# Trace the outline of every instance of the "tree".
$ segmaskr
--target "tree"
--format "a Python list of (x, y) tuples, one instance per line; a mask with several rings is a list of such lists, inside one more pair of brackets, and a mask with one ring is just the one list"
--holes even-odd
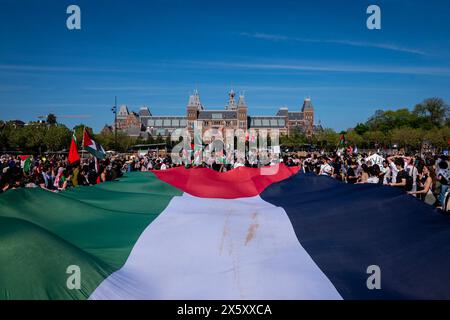
[(144, 144), (145, 140), (140, 136), (138, 136), (135, 141), (134, 143), (137, 144)]
[[(122, 131), (117, 131), (117, 147), (116, 151), (121, 152), (126, 152), (134, 144), (140, 141), (136, 138), (130, 137)], [(102, 132), (99, 134), (95, 135), (95, 139), (107, 150), (115, 149), (115, 137), (114, 133), (110, 132)]]
[(172, 144), (171, 137), (169, 136), (167, 136), (165, 140), (166, 147), (168, 148), (172, 148)]
[(152, 135), (148, 134), (148, 136), (146, 140), (146, 143), (149, 144), (154, 144), (155, 142), (155, 140)]
[(110, 150), (114, 148), (115, 140), (114, 134), (110, 132), (101, 132), (101, 133), (96, 135), (95, 138), (106, 150)]
[(57, 123), (57, 119), (56, 115), (52, 114), (54, 113), (49, 113), (46, 120), (49, 125), (55, 125)]
[(40, 153), (46, 149), (44, 142), (45, 135), (48, 129), (46, 125), (37, 122), (33, 122), (24, 127), (20, 129), (25, 138), (25, 143), (23, 147), (26, 151), (30, 151), (34, 153)]
[(380, 126), (386, 122), (385, 112), (382, 110), (376, 110), (373, 116), (368, 119), (365, 125), (367, 126), (369, 130), (375, 130), (379, 129)]
[[(298, 146), (304, 144), (308, 142), (308, 139), (304, 133), (297, 128), (292, 128), (289, 135), (280, 135), (280, 144), (284, 146), (291, 147)], [(267, 141), (268, 145), (269, 145), (269, 140)]]
[(433, 98), (429, 98), (425, 100), (421, 103), (416, 105), (413, 112), (415, 114), (428, 120), (432, 125), (440, 127), (447, 121), (449, 110), (449, 106), (445, 103), (443, 99), (435, 97)]
[(49, 127), (46, 132), (44, 139), (44, 143), (48, 150), (55, 151), (66, 150), (70, 147), (71, 134), (70, 130), (66, 126), (62, 125), (55, 125)]
[(16, 149), (22, 150), (24, 149), (27, 137), (25, 135), (24, 129), (21, 127), (16, 127), (10, 123), (8, 123), (7, 126), (6, 130), (7, 134), (7, 143), (9, 147)]
[(404, 128), (399, 128), (392, 130), (392, 136), (391, 138), (393, 143), (397, 143), (401, 147), (405, 148), (407, 151), (410, 147), (414, 150), (419, 150), (422, 144), (423, 140), (424, 132), (420, 129), (413, 129), (406, 127), (402, 127)]
[[(280, 145), (287, 146), (289, 146), (289, 141), (290, 143), (288, 135), (282, 134), (280, 136)], [(237, 137), (235, 137), (235, 141), (234, 143), (236, 147), (237, 144)]]
[(450, 137), (450, 128), (448, 127), (444, 127), (440, 129), (436, 128), (426, 131), (424, 135), (424, 141), (428, 143), (430, 145), (439, 150), (441, 150), (445, 148), (447, 148), (448, 144), (448, 142), (447, 142)]
[(121, 152), (125, 152), (128, 151), (131, 146), (135, 143), (135, 139), (131, 137), (129, 137), (126, 133), (119, 131), (117, 133), (117, 151)]
[(366, 124), (360, 123), (358, 123), (354, 129), (355, 133), (361, 136), (366, 132), (370, 129), (369, 128)]
[(374, 115), (367, 121), (365, 125), (372, 131), (381, 131), (385, 133), (395, 128), (400, 128), (405, 126), (414, 127), (414, 128), (418, 127), (419, 120), (416, 114), (412, 113), (407, 109), (403, 108), (404, 109), (382, 111), (384, 110), (377, 110)]
[(313, 137), (313, 141), (314, 141), (320, 146), (327, 149), (331, 150), (336, 148), (339, 142), (339, 134), (334, 131), (333, 129), (327, 128), (319, 132), (315, 135)]
[(92, 128), (89, 127), (84, 125), (85, 124), (78, 124), (80, 125), (76, 125), (73, 129), (79, 146), (80, 144), (80, 147), (83, 139), (83, 135), (84, 129), (86, 129), (90, 137), (93, 137), (94, 135)]
[(7, 138), (4, 132), (5, 130), (6, 124), (2, 121), (0, 121), (0, 150), (6, 150), (7, 148)]
[(349, 145), (358, 146), (362, 146), (364, 140), (361, 134), (357, 133), (356, 128), (353, 130), (349, 130), (346, 135), (346, 140), (351, 144)]
[(368, 144), (369, 147), (378, 147), (386, 142), (386, 134), (381, 131), (367, 131), (363, 136), (364, 141)]

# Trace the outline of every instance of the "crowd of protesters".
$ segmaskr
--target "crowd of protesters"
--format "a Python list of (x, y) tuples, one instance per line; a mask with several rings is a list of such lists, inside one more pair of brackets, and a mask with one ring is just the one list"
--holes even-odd
[(262, 155), (255, 153), (250, 153), (247, 157), (241, 156), (237, 153), (233, 155), (234, 161), (230, 161), (223, 153), (209, 153), (205, 161), (198, 162), (192, 157), (189, 165), (181, 157), (176, 160), (169, 156), (161, 156), (154, 153), (143, 155), (112, 156), (97, 161), (92, 157), (70, 165), (64, 155), (58, 155), (32, 157), (29, 166), (25, 171), (19, 157), (4, 154), (0, 158), (0, 192), (23, 187), (38, 187), (53, 191), (60, 191), (72, 187), (93, 185), (107, 181), (114, 180), (127, 172), (137, 171), (163, 170), (182, 165), (189, 168), (206, 167), (217, 171), (224, 172), (243, 166), (256, 168), (265, 165), (272, 165), (282, 162), (288, 166), (300, 166), (302, 172), (328, 176), (346, 183), (353, 184), (369, 183), (387, 185), (403, 189), (408, 193), (421, 199), (430, 205), (441, 206), (449, 187), (450, 177), (449, 160), (447, 156), (431, 154), (420, 155), (407, 155), (403, 154), (389, 155), (380, 152), (375, 158), (368, 154), (354, 153), (351, 149), (332, 153), (316, 152), (308, 154), (291, 154), (285, 155), (280, 159), (269, 154)]
[(368, 154), (357, 154), (345, 150), (329, 154), (310, 154), (300, 160), (303, 173), (311, 172), (320, 175), (326, 175), (346, 183), (353, 184), (361, 184), (368, 183), (393, 186), (393, 187), (402, 188), (407, 193), (417, 197), (429, 204), (439, 207), (443, 205), (447, 191), (449, 191), (450, 179), (449, 158), (445, 155), (436, 155), (431, 153), (423, 155), (406, 155), (401, 153), (394, 155), (388, 155), (381, 152), (375, 156)]
[(65, 155), (56, 155), (31, 157), (29, 165), (24, 169), (23, 162), (19, 157), (8, 155), (2, 155), (0, 158), (0, 192), (4, 192), (10, 189), (22, 188), (23, 187), (34, 188), (38, 187), (52, 191), (60, 191), (72, 187), (93, 185), (120, 177), (123, 173), (122, 169), (123, 163), (121, 159), (105, 158), (107, 159), (96, 161), (93, 157), (70, 165)]
[[(213, 153), (208, 154), (207, 160), (198, 163), (193, 160), (187, 166), (181, 155), (179, 159), (174, 161), (170, 155), (162, 156), (153, 152), (143, 155), (129, 155), (109, 156), (102, 160), (97, 160), (92, 157), (70, 164), (65, 155), (30, 156), (29, 165), (24, 166), (24, 160), (17, 156), (5, 154), (0, 156), (0, 193), (12, 189), (28, 187), (33, 188), (39, 187), (51, 191), (61, 191), (72, 187), (93, 185), (114, 180), (127, 172), (136, 171), (164, 170), (178, 166), (193, 167), (205, 167), (222, 172), (228, 171), (241, 166), (256, 167), (260, 166), (260, 157), (252, 153), (247, 159), (242, 156), (236, 156), (237, 160), (233, 162), (229, 161), (222, 155)], [(267, 161), (267, 164), (275, 162)]]

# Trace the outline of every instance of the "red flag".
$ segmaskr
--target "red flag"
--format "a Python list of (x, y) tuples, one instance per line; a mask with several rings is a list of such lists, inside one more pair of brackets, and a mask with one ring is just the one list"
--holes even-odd
[(75, 136), (73, 136), (71, 142), (68, 158), (69, 165), (70, 164), (72, 164), (80, 160), (79, 153), (78, 155), (78, 150)]

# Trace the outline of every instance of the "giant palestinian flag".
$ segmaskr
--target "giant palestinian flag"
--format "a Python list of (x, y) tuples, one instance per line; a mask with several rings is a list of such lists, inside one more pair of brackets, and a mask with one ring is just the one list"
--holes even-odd
[[(294, 169), (282, 166), (274, 175), (263, 175), (259, 169), (241, 168), (225, 173), (220, 173), (207, 169), (185, 169), (181, 167), (164, 171), (128, 174), (116, 182), (109, 182), (91, 187), (77, 188), (56, 194), (40, 189), (24, 189), (12, 190), (0, 195), (0, 299), (425, 299), (450, 299), (450, 218), (441, 215), (431, 207), (395, 188), (375, 185), (347, 185), (323, 176), (300, 174)], [(381, 288), (369, 290), (367, 286), (367, 267), (377, 265), (381, 273)], [(69, 276), (67, 268), (74, 265), (81, 269), (81, 289), (69, 289), (66, 284)]]

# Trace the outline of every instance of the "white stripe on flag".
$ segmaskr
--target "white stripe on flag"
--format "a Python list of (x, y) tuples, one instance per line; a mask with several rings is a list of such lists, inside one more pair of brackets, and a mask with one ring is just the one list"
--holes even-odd
[(103, 281), (89, 299), (343, 299), (330, 281), (314, 262), (298, 241), (286, 212), (282, 209), (264, 201), (259, 196), (232, 200), (199, 198), (185, 194), (181, 197), (174, 197), (161, 215), (144, 230), (123, 267)]

